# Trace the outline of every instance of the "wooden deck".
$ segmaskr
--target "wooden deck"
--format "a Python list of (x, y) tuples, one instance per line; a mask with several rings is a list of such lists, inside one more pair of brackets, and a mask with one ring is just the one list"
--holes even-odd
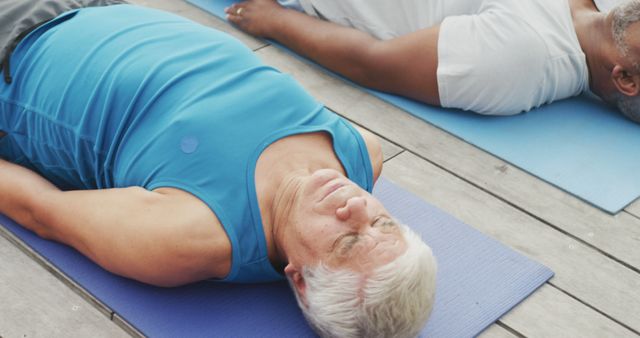
[[(227, 24), (180, 0), (133, 0), (139, 4), (162, 8), (230, 33), (244, 42), (267, 63), (293, 76), (316, 97), (337, 113), (378, 135), (384, 141), (385, 167), (383, 173), (385, 177), (515, 250), (550, 267), (557, 274), (553, 279), (483, 333), (480, 337), (640, 337), (640, 202), (636, 202), (617, 215), (612, 216), (505, 162), (449, 134), (338, 80), (272, 46), (243, 34)], [(75, 336), (119, 336), (136, 333), (109, 310), (92, 299), (8, 234), (3, 233), (10, 241), (0, 238), (0, 337)]]

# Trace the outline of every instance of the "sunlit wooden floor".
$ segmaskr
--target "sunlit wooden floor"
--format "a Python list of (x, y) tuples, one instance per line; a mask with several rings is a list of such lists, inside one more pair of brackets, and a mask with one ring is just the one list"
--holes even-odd
[[(353, 122), (377, 134), (384, 141), (385, 167), (383, 173), (385, 177), (515, 250), (550, 267), (556, 274), (554, 278), (483, 333), (483, 337), (640, 337), (640, 203), (633, 204), (617, 215), (612, 216), (497, 158), (449, 134), (340, 81), (268, 44), (245, 35), (226, 23), (180, 0), (133, 0), (137, 4), (162, 8), (230, 33), (245, 43), (267, 63), (291, 75), (329, 108)], [(108, 309), (95, 301), (19, 243), (5, 233), (0, 243), (0, 337), (118, 337), (136, 333)]]

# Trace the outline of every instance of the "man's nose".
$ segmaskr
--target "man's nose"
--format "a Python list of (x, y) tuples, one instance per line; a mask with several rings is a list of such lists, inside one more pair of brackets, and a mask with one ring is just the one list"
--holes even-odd
[(368, 223), (369, 217), (367, 207), (367, 202), (365, 198), (360, 196), (352, 197), (353, 198), (348, 199), (345, 205), (337, 210), (336, 214), (341, 221), (346, 221), (357, 226), (361, 226)]

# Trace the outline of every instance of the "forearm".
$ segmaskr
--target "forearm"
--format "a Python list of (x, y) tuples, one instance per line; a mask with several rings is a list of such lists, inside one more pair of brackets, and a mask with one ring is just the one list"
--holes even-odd
[(271, 38), (285, 45), (300, 54), (315, 61), (331, 70), (344, 76), (362, 85), (370, 87), (379, 87), (375, 74), (380, 70), (370, 60), (372, 51), (379, 41), (370, 35), (352, 28), (342, 26), (315, 18), (292, 10), (287, 10), (282, 19), (278, 20), (271, 33)]
[(378, 40), (368, 34), (355, 29), (320, 20), (289, 9), (286, 20), (280, 20), (274, 27), (272, 38), (303, 55), (363, 86), (374, 89), (408, 97), (431, 104), (440, 105), (437, 77), (437, 40), (439, 32), (439, 26), (419, 31), (391, 40)]
[(242, 4), (241, 16), (237, 13), (241, 5), (235, 5), (227, 9), (228, 19), (243, 30), (253, 35), (275, 40), (287, 46), (297, 53), (307, 57), (332, 70), (347, 77), (354, 81), (366, 86), (376, 85), (368, 80), (372, 70), (368, 66), (367, 52), (378, 40), (363, 32), (312, 17), (294, 10), (282, 8), (273, 1), (251, 1)]
[(35, 215), (35, 210), (40, 198), (48, 193), (60, 190), (38, 174), (28, 169), (1, 159), (0, 160), (0, 212), (8, 216), (24, 226), (44, 237), (50, 237), (50, 235), (38, 221)]
[(58, 241), (73, 247), (104, 268), (117, 274), (155, 285), (168, 286), (178, 285), (203, 279), (224, 277), (228, 272), (230, 249), (221, 226), (210, 209), (196, 198), (187, 193), (157, 193), (138, 187), (98, 190), (62, 191), (33, 171), (0, 159), (0, 211), (44, 238)]
[(257, 36), (270, 38), (278, 41), (298, 53), (363, 86), (408, 97), (434, 105), (440, 105), (437, 78), (439, 25), (427, 28), (391, 40), (379, 40), (368, 34), (349, 27), (345, 27), (315, 18), (299, 12), (281, 7), (273, 0), (251, 0), (227, 8), (228, 19), (243, 30)]

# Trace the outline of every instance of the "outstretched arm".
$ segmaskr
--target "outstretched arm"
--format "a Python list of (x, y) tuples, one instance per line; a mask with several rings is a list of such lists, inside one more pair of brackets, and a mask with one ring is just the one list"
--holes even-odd
[(275, 0), (250, 0), (227, 8), (228, 19), (242, 30), (254, 35), (276, 40), (297, 52), (342, 75), (361, 85), (375, 89), (405, 96), (434, 105), (440, 104), (437, 80), (438, 55), (437, 50), (439, 25), (390, 40), (379, 40), (366, 33), (354, 29), (317, 19), (299, 12), (281, 7)]
[(174, 286), (208, 278), (224, 277), (229, 269), (227, 258), (231, 251), (224, 243), (226, 237), (214, 231), (222, 229), (211, 223), (216, 220), (215, 215), (205, 206), (200, 206), (197, 199), (189, 194), (169, 189), (163, 193), (148, 191), (137, 187), (117, 189), (62, 192), (35, 172), (0, 159), (0, 211), (42, 237), (67, 244), (75, 248), (104, 268), (114, 273), (148, 283), (161, 286)]

